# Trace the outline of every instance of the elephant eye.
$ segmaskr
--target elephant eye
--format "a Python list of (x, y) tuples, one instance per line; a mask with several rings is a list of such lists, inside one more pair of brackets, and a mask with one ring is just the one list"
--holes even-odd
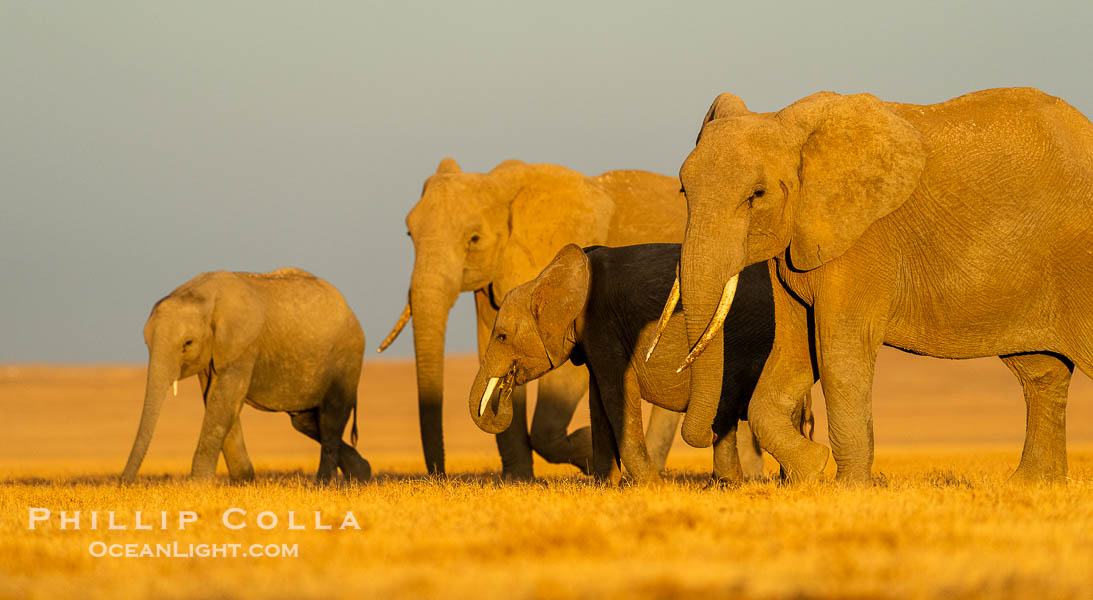
[(755, 200), (762, 197), (765, 193), (765, 190), (761, 189), (757, 189), (745, 200), (749, 208), (752, 208)]
[(475, 234), (471, 236), (470, 241), (472, 243), (476, 243), (480, 240), (480, 236), (477, 234)]
[(506, 341), (507, 339), (507, 335), (503, 333), (498, 333), (496, 336), (497, 341), (502, 343)]
[(193, 340), (187, 340), (183, 345), (183, 349), (189, 348), (193, 343)]

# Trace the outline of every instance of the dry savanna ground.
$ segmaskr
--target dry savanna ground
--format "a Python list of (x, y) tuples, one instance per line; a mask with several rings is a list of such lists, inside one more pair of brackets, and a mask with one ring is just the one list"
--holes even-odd
[[(998, 360), (947, 362), (884, 351), (875, 388), (876, 486), (846, 489), (829, 482), (785, 487), (772, 478), (731, 488), (708, 487), (709, 452), (677, 444), (670, 459), (668, 482), (659, 487), (598, 487), (567, 467), (537, 463), (538, 483), (502, 484), (493, 441), (469, 422), (465, 396), (475, 364), (471, 357), (454, 358), (448, 365), (446, 428), (450, 478), (438, 480), (424, 476), (417, 438), (413, 367), (406, 361), (368, 361), (360, 388), (360, 452), (373, 463), (374, 483), (320, 488), (311, 483), (318, 447), (292, 430), (286, 416), (243, 409), (244, 431), (259, 480), (247, 485), (189, 483), (185, 478), (202, 414), (196, 381), (181, 381), (179, 397), (169, 399), (137, 485), (116, 484), (139, 420), (143, 367), (0, 366), (0, 412), (7, 421), (0, 454), (0, 597), (125, 597), (625, 597), (868, 598), (1093, 597), (1093, 383), (1077, 374), (1068, 413), (1071, 480), (1068, 485), (1025, 488), (1005, 484), (1020, 455), (1025, 411), (1018, 384)], [(183, 552), (192, 544), (228, 544), (296, 547), (296, 557), (96, 558), (92, 550), (176, 543)], [(81, 511), (81, 529), (61, 529), (59, 512)], [(28, 530), (31, 508), (50, 508), (51, 518)], [(275, 513), (279, 524), (268, 531), (258, 526), (262, 511)], [(197, 520), (178, 530), (179, 512), (192, 510)], [(155, 529), (133, 530), (137, 509)], [(106, 531), (107, 510), (127, 529)], [(818, 403), (818, 440), (825, 439), (822, 399)], [(229, 522), (247, 526), (228, 530), (220, 519), (230, 507)], [(351, 512), (359, 528), (337, 529)], [(315, 530), (315, 510), (332, 530)], [(90, 511), (99, 511), (99, 530), (90, 529)], [(168, 531), (159, 530), (161, 510), (168, 512)], [(288, 529), (288, 512), (304, 530)], [(583, 404), (574, 425), (588, 421)]]

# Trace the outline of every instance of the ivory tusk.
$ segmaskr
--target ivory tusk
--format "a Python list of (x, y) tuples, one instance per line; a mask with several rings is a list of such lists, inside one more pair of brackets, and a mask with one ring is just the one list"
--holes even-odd
[(405, 326), (409, 321), (411, 317), (411, 308), (409, 302), (408, 302), (399, 319), (391, 331), (379, 346), (378, 351), (381, 353), (391, 345), (399, 335)]
[(720, 300), (713, 317), (700, 338), (676, 372), (679, 373), (690, 366), (704, 350), (723, 325), (733, 301), (737, 286), (739, 275), (735, 275), (726, 283)]
[(645, 362), (649, 360), (668, 324), (678, 302), (680, 297), (680, 283), (678, 274), (675, 279), (668, 299), (664, 307), (660, 317), (654, 338), (645, 356)]
[(178, 392), (178, 381), (176, 378), (173, 382), (173, 388), (174, 396), (176, 396), (177, 398)]
[(491, 397), (498, 382), (499, 378), (493, 377), (489, 379), (487, 386), (480, 403), (479, 416), (483, 416), (486, 407)]

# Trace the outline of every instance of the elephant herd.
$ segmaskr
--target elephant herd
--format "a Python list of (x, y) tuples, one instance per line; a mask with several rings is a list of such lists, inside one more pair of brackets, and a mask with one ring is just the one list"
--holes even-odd
[[(738, 97), (722, 93), (710, 108), (678, 179), (639, 171), (613, 171), (591, 178), (559, 166), (505, 161), (488, 173), (466, 173), (450, 158), (441, 162), (405, 221), (416, 251), (407, 306), (381, 351), (412, 321), (422, 446), (429, 473), (445, 473), (442, 421), (445, 334), (448, 314), (460, 292), (474, 292), (480, 368), (468, 397), (470, 416), (481, 430), (495, 434), (506, 479), (532, 479), (532, 452), (612, 483), (626, 470), (635, 481), (657, 481), (683, 413), (682, 437), (693, 447), (713, 447), (713, 477), (730, 481), (762, 474), (761, 448), (771, 453), (791, 482), (818, 478), (828, 462), (829, 449), (812, 441), (811, 386), (820, 380), (826, 403), (829, 440), (839, 482), (868, 483), (873, 460), (872, 385), (877, 350), (883, 344), (921, 355), (953, 359), (998, 356), (1022, 384), (1027, 407), (1026, 439), (1015, 479), (1057, 482), (1067, 475), (1065, 416), (1068, 386), (1075, 367), (1093, 377), (1093, 123), (1066, 102), (1031, 88), (977, 91), (933, 106), (886, 102), (868, 94), (817, 93), (772, 113), (752, 113)], [(191, 474), (211, 477), (221, 451), (233, 480), (254, 476), (238, 422), (241, 405), (289, 413), (294, 427), (321, 445), (318, 478), (369, 479), (371, 465), (356, 452), (356, 392), (364, 349), (362, 329), (340, 294), (330, 284), (296, 268), (264, 274), (214, 272), (195, 277), (155, 305), (144, 330), (150, 361), (143, 414), (123, 479), (135, 479), (165, 397), (176, 380), (198, 374), (206, 409)], [(588, 392), (591, 427), (567, 432), (578, 401)], [(526, 383), (539, 380), (534, 415), (528, 425)], [(642, 400), (654, 405), (647, 430), (643, 431)], [(352, 414), (352, 446), (341, 439)]]

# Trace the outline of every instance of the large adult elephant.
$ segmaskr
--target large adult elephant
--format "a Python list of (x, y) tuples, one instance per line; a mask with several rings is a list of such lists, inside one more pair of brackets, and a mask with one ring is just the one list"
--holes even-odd
[[(815, 94), (772, 114), (736, 115), (740, 100), (728, 94), (718, 98), (705, 119), (698, 143), (679, 171), (689, 207), (687, 229), (681, 253), (680, 288), (691, 351), (691, 396), (682, 435), (691, 446), (708, 446), (721, 383), (723, 339), (718, 334), (738, 274), (750, 264), (769, 260), (776, 281), (776, 340), (749, 407), (750, 422), (761, 443), (795, 479), (816, 477), (827, 463), (828, 450), (804, 438), (789, 419), (794, 403), (819, 377), (826, 398), (830, 439), (840, 481), (868, 481), (873, 457), (871, 391), (876, 353), (882, 343), (918, 354), (953, 359), (999, 355), (1023, 385), (1027, 406), (1027, 437), (1015, 478), (1052, 481), (1066, 476), (1065, 411), (1068, 384), (1075, 365), (1093, 376), (1093, 124), (1063, 101), (1029, 88), (980, 91), (931, 106), (883, 102), (872, 95)], [(719, 118), (721, 104), (734, 116)]]
[[(432, 474), (445, 472), (442, 423), (442, 394), (445, 333), (449, 312), (459, 292), (474, 292), (480, 353), (485, 350), (499, 305), (509, 290), (535, 277), (565, 244), (618, 246), (640, 243), (682, 241), (686, 214), (678, 178), (634, 170), (613, 171), (591, 178), (561, 166), (505, 161), (488, 173), (464, 173), (453, 159), (445, 159), (426, 181), (421, 198), (405, 220), (416, 251), (408, 303), (403, 315), (380, 349), (385, 348), (412, 317), (418, 387), (420, 428), (427, 469)], [(586, 370), (567, 365), (540, 380), (537, 403), (529, 436), (526, 413), (526, 395), (523, 387), (513, 395), (514, 415), (510, 428), (496, 437), (505, 477), (517, 479), (532, 478), (532, 448), (550, 463), (571, 463), (590, 473), (592, 452), (589, 428), (566, 433), (577, 404), (588, 388)], [(657, 456), (666, 456), (679, 416), (658, 409), (650, 424), (650, 447)]]

